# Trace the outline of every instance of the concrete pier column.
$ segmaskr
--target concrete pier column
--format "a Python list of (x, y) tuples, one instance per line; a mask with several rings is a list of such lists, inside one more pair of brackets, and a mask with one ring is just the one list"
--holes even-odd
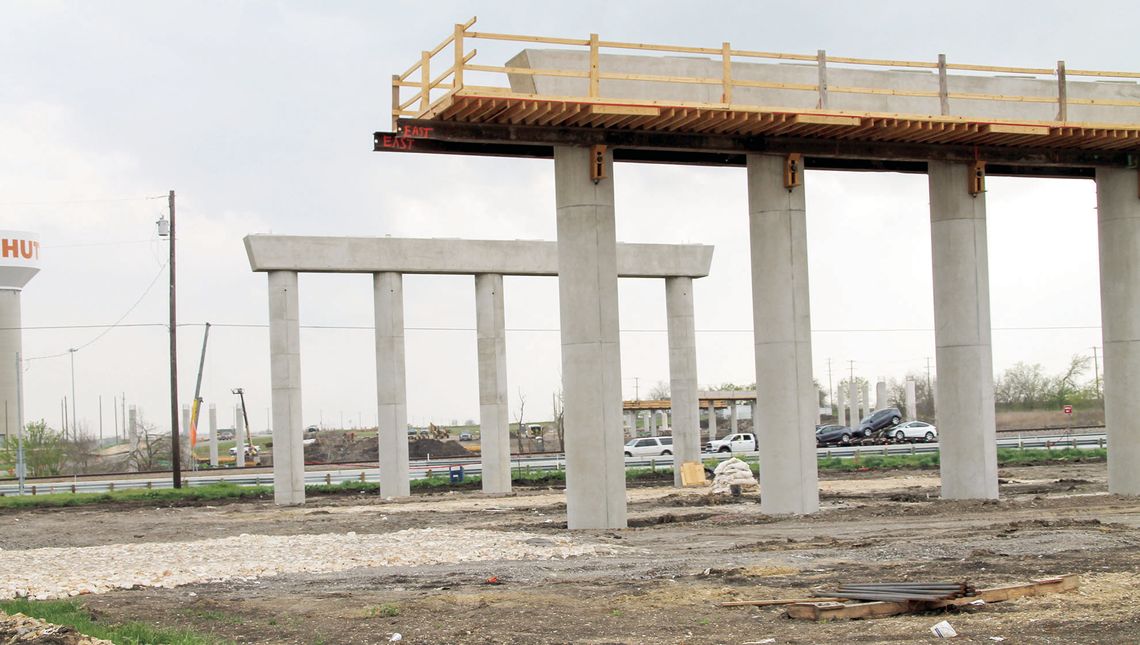
[(665, 279), (670, 379), (672, 430), (674, 453), (674, 485), (679, 487), (681, 483), (681, 463), (700, 460), (701, 436), (700, 432), (694, 309), (692, 277), (672, 277)]
[[(277, 505), (292, 505), (303, 504), (305, 500), (300, 345), (298, 273), (289, 271), (270, 271), (268, 275), (269, 301), (269, 336), (271, 371), (271, 407), (272, 411), (274, 500)], [(239, 463), (244, 463), (240, 441), (236, 456)]]
[(709, 436), (709, 441), (714, 441), (717, 437), (717, 430), (715, 405), (713, 401), (709, 400), (707, 407), (708, 428)]
[(590, 147), (554, 146), (563, 385), (565, 398), (567, 506), (568, 529), (623, 528), (627, 525), (624, 464), (621, 419), (622, 408), (617, 276), (617, 263), (612, 152), (603, 153), (603, 178), (596, 181), (590, 177), (594, 161)]
[(191, 414), (190, 406), (184, 404), (181, 409), (181, 426), (179, 436), (183, 439), (183, 443), (188, 439), (190, 430)]
[[(406, 382), (402, 274), (393, 272), (373, 273), (377, 388), (379, 464), (380, 472), (380, 495), (386, 497), (402, 497), (410, 495), (406, 399)], [(481, 441), (486, 438), (481, 429)]]
[(912, 379), (907, 379), (905, 386), (905, 401), (906, 409), (905, 414), (908, 420), (917, 420), (916, 389), (916, 382)]
[(730, 401), (729, 407), (730, 413), (730, 432), (735, 434), (738, 430), (737, 403), (736, 401)]
[(888, 400), (887, 385), (885, 381), (880, 380), (876, 384), (876, 400), (875, 409), (882, 409), (888, 407)]
[(837, 393), (836, 402), (836, 407), (837, 415), (836, 424), (843, 426), (848, 425), (845, 404), (845, 396), (843, 388), (839, 387), (835, 389)]
[(814, 422), (817, 405), (812, 373), (805, 196), (803, 184), (790, 189), (784, 187), (784, 156), (748, 154), (747, 165), (756, 377), (757, 413), (752, 420), (760, 448), (760, 484), (764, 514), (813, 513), (819, 506)]
[(1099, 232), (1105, 418), (1108, 447), (1108, 486), (1110, 494), (1140, 495), (1140, 402), (1136, 395), (1140, 388), (1140, 249), (1140, 201), (1137, 194), (1137, 170), (1098, 168), (1096, 174)]
[(658, 412), (654, 410), (655, 411), (650, 411), (649, 418), (649, 428), (650, 436), (655, 437), (658, 435)]
[(997, 499), (998, 491), (987, 249), (985, 194), (971, 196), (967, 190), (969, 169), (966, 164), (931, 161), (928, 165), (931, 218), (935, 336), (940, 414), (938, 421), (941, 456), (940, 465), (943, 497), (953, 499)]
[(869, 383), (865, 381), (862, 385), (862, 410), (863, 416), (869, 415), (872, 411), (870, 400), (869, 387)]
[(475, 276), (477, 339), (480, 408), (480, 444), (482, 467), (482, 492), (487, 493), (509, 493), (511, 489), (509, 422), (503, 282), (502, 276), (497, 274), (480, 274)]
[(219, 461), (217, 423), (217, 414), (216, 405), (211, 404), (208, 411), (209, 445), (209, 458), (211, 467), (216, 468), (219, 466)]
[(857, 385), (853, 379), (848, 384), (847, 392), (848, 402), (848, 425), (853, 428), (857, 427), (862, 418), (859, 414), (858, 403)]

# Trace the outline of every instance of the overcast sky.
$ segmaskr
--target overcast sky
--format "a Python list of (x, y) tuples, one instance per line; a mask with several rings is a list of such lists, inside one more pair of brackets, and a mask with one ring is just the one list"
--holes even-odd
[[(71, 392), (68, 348), (74, 347), (79, 422), (98, 431), (98, 396), (103, 398), (104, 434), (112, 432), (112, 397), (122, 394), (158, 427), (168, 427), (165, 244), (155, 237), (154, 221), (166, 211), (165, 191), (178, 191), (179, 307), (180, 327), (180, 397), (191, 400), (204, 320), (214, 323), (206, 362), (203, 397), (218, 406), (221, 426), (232, 423), (233, 387), (244, 387), (254, 429), (268, 427), (269, 381), (265, 275), (251, 273), (240, 238), (250, 233), (535, 239), (555, 239), (552, 161), (373, 153), (371, 133), (388, 127), (389, 75), (402, 71), (473, 13), (484, 31), (665, 43), (804, 53), (923, 60), (1051, 67), (1061, 58), (1072, 68), (1135, 70), (1140, 3), (1001, 2), (977, 7), (929, 2), (428, 2), (65, 2), (0, 0), (0, 228), (36, 231), (43, 242), (42, 270), (23, 293), (24, 353), (33, 360), (25, 373), (26, 418), (60, 423), (60, 401)], [(849, 370), (871, 379), (923, 372), (934, 353), (927, 184), (923, 175), (806, 173), (814, 375), (827, 387), (829, 358), (837, 380)], [(1100, 344), (1095, 195), (1092, 181), (989, 178), (987, 200), (995, 372), (1023, 360), (1058, 371), (1070, 356)], [(618, 241), (713, 244), (712, 275), (695, 283), (700, 384), (754, 381), (745, 176), (741, 169), (620, 164), (615, 170)], [(374, 425), (376, 412), (371, 290), (368, 276), (301, 276), (301, 324), (331, 327), (301, 331), (305, 423)], [(410, 276), (405, 278), (409, 420), (415, 424), (478, 418), (473, 278)], [(507, 277), (505, 291), (512, 420), (524, 395), (527, 419), (547, 418), (560, 376), (557, 288), (554, 279)], [(663, 284), (658, 280), (621, 281), (622, 373), (626, 399), (668, 378)], [(501, 65), (508, 53), (479, 44), (481, 62)], [(103, 331), (130, 309), (122, 327)]]

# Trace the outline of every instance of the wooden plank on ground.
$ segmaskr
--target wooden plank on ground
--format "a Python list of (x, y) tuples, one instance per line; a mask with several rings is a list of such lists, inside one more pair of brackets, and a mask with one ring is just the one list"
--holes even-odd
[(719, 604), (723, 607), (744, 606), (771, 606), (801, 603), (840, 602), (844, 598), (820, 597), (813, 597), (811, 598), (784, 599), (749, 600), (737, 601), (726, 601)]
[(681, 472), (682, 486), (686, 487), (691, 486), (702, 486), (706, 485), (706, 476), (703, 465), (700, 461), (691, 461), (682, 463)]

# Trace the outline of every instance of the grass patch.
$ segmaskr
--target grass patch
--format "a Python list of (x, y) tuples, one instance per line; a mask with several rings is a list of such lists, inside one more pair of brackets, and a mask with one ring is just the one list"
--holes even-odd
[(0, 610), (10, 614), (20, 613), (52, 623), (71, 627), (88, 636), (110, 640), (117, 644), (134, 645), (152, 644), (159, 645), (216, 645), (230, 642), (183, 630), (158, 628), (137, 622), (111, 624), (99, 622), (77, 602), (65, 600), (59, 601), (30, 601), (25, 598), (0, 602)]
[(1107, 448), (1084, 449), (1070, 448), (1035, 449), (998, 449), (998, 466), (1010, 466), (1031, 465), (1051, 463), (1074, 463), (1103, 461), (1107, 459)]
[(0, 497), (0, 508), (65, 507), (101, 503), (130, 502), (146, 502), (207, 501), (229, 499), (254, 498), (264, 498), (272, 495), (272, 487), (268, 486), (243, 487), (228, 483), (216, 483), (207, 485), (188, 487), (180, 489), (134, 489), (95, 493), (62, 493), (42, 495), (8, 496)]

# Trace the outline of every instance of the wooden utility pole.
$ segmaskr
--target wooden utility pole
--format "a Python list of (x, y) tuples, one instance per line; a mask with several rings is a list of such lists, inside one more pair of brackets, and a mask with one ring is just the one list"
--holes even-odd
[(176, 490), (182, 487), (181, 467), (180, 463), (179, 408), (177, 386), (177, 349), (176, 326), (176, 240), (175, 217), (175, 192), (171, 190), (168, 198), (169, 220), (169, 317), (170, 369), (171, 453), (173, 486)]

